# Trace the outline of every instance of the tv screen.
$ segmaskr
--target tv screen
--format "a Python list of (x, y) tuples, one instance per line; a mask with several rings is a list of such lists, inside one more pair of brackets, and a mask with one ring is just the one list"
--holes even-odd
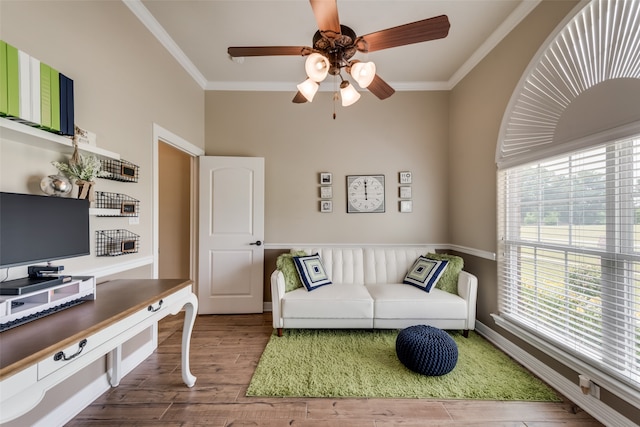
[(0, 192), (0, 268), (31, 264), (86, 255), (90, 255), (89, 222), (89, 200)]

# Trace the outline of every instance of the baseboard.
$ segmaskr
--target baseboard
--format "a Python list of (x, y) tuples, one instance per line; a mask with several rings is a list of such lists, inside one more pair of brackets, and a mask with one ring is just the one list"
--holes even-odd
[(272, 312), (272, 302), (263, 302), (263, 311), (266, 312)]
[(581, 391), (579, 385), (560, 375), (554, 370), (524, 350), (490, 328), (480, 322), (476, 321), (475, 330), (481, 335), (532, 372), (552, 387), (588, 413), (600, 422), (608, 426), (631, 427), (637, 427), (637, 424), (633, 422), (601, 401), (589, 395), (584, 395)]
[[(71, 420), (103, 394), (111, 388), (108, 376), (106, 372), (80, 390), (52, 411), (46, 414), (32, 426), (40, 427), (63, 426)], [(123, 376), (129, 373), (152, 354), (156, 347), (153, 341), (149, 341), (128, 356), (122, 360), (122, 370)]]

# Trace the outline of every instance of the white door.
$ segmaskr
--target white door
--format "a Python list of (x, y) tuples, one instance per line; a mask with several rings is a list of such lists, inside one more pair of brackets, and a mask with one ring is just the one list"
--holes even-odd
[(263, 279), (264, 247), (262, 243), (264, 236), (264, 159), (245, 157), (207, 157), (200, 157), (199, 240), (199, 267), (198, 290), (200, 314), (257, 313), (263, 312)]

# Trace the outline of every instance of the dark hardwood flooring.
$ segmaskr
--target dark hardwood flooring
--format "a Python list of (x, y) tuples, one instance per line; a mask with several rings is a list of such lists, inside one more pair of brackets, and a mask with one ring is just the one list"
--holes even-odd
[(170, 316), (162, 321), (159, 328), (159, 348), (144, 362), (123, 378), (119, 386), (108, 391), (74, 418), (67, 426), (148, 426), (160, 427), (197, 426), (244, 427), (248, 426), (355, 427), (549, 427), (553, 426), (574, 427), (596, 427), (602, 425), (569, 401), (557, 403), (441, 400), (417, 399), (336, 399), (314, 398), (260, 398), (246, 397), (245, 392), (261, 354), (272, 332), (270, 313), (252, 315), (210, 315), (197, 317), (192, 337), (191, 354), (191, 369), (197, 380), (196, 385), (189, 390), (181, 380), (180, 353), (182, 315)]

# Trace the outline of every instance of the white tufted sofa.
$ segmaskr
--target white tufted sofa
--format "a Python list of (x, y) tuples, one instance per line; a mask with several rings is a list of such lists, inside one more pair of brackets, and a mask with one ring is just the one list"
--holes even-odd
[(313, 328), (324, 329), (352, 328), (399, 329), (414, 325), (425, 324), (444, 329), (463, 329), (465, 336), (475, 327), (477, 289), (477, 278), (464, 270), (460, 273), (458, 281), (458, 296), (435, 288), (427, 293), (413, 286), (401, 283), (418, 256), (435, 252), (435, 248), (427, 246), (413, 247), (392, 247), (301, 247), (294, 250), (302, 250), (309, 254), (319, 254), (332, 284), (308, 292), (304, 287), (285, 293), (285, 276), (277, 269), (271, 274), (273, 325), (281, 337), (284, 328)]

